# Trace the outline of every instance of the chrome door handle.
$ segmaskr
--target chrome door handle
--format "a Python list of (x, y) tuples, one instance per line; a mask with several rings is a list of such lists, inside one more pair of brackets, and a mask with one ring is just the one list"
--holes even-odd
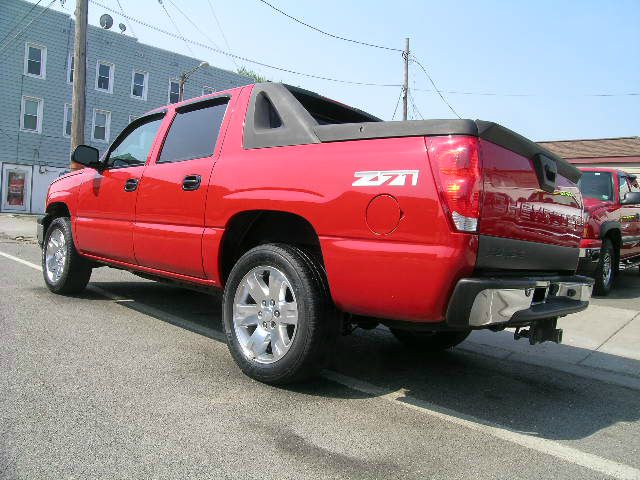
[(127, 192), (132, 192), (136, 190), (138, 186), (139, 182), (139, 179), (135, 178), (131, 178), (125, 181), (124, 190)]
[(201, 175), (188, 175), (184, 177), (182, 184), (182, 190), (187, 191), (192, 191), (196, 190), (200, 187), (201, 181)]

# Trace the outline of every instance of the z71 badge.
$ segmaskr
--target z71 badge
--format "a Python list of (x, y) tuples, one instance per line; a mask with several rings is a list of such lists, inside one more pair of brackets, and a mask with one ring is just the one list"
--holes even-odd
[(416, 186), (418, 181), (419, 170), (394, 170), (392, 171), (367, 171), (355, 172), (354, 175), (356, 179), (351, 185), (355, 187), (376, 186), (380, 186), (384, 184), (391, 186), (405, 186), (408, 177), (410, 177), (411, 186)]

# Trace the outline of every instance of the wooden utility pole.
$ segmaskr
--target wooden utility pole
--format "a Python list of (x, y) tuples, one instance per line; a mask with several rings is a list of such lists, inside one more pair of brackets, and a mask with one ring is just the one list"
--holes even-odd
[[(84, 133), (86, 114), (86, 42), (88, 18), (88, 0), (76, 0), (75, 19), (75, 29), (73, 71), (72, 102), (71, 141), (71, 154), (77, 146), (84, 143)], [(82, 166), (70, 160), (70, 169), (75, 170), (83, 167)]]
[(407, 120), (408, 110), (408, 102), (409, 84), (408, 80), (409, 76), (409, 38), (406, 38), (405, 50), (403, 51), (404, 69), (403, 95), (403, 120)]

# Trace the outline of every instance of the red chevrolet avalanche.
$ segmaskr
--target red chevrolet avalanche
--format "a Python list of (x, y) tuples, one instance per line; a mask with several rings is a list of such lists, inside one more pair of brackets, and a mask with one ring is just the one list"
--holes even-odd
[(246, 374), (268, 383), (284, 383), (306, 377), (325, 365), (337, 336), (354, 328), (385, 324), (402, 343), (426, 351), (449, 348), (463, 341), (472, 330), (516, 328), (516, 338), (525, 337), (532, 343), (562, 340), (556, 318), (587, 308), (594, 280), (575, 275), (583, 229), (583, 200), (577, 185), (581, 172), (544, 148), (495, 123), (476, 120), (438, 120), (389, 122), (302, 89), (274, 82), (238, 88), (156, 109), (131, 123), (112, 143), (100, 160), (94, 148), (79, 145), (72, 159), (87, 167), (70, 173), (51, 184), (46, 201), (46, 214), (39, 223), (44, 281), (51, 291), (65, 295), (85, 289), (93, 268), (107, 266), (130, 271), (138, 275), (205, 290), (224, 289), (222, 320), (231, 355)]

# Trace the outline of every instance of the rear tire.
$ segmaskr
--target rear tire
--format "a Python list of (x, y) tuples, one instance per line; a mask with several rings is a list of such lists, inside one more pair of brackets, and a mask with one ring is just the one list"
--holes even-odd
[(406, 346), (412, 349), (426, 353), (431, 352), (437, 352), (453, 348), (465, 340), (471, 332), (470, 330), (464, 331), (450, 331), (432, 332), (414, 331), (391, 328), (389, 329), (397, 339)]
[(258, 381), (270, 384), (285, 384), (303, 380), (316, 374), (327, 362), (339, 333), (339, 320), (328, 293), (324, 272), (316, 260), (299, 248), (282, 244), (265, 244), (254, 248), (245, 253), (234, 266), (225, 285), (223, 300), (223, 324), (229, 350), (237, 364), (246, 375)]
[(42, 270), (45, 283), (51, 292), (58, 294), (76, 294), (84, 290), (90, 278), (92, 270), (89, 262), (78, 254), (73, 239), (70, 219), (66, 217), (58, 217), (52, 221), (45, 235), (42, 251)]
[(599, 261), (594, 273), (595, 284), (594, 285), (594, 295), (603, 296), (607, 296), (611, 291), (617, 270), (615, 267), (617, 256), (612, 243), (608, 238), (604, 240), (601, 248)]

